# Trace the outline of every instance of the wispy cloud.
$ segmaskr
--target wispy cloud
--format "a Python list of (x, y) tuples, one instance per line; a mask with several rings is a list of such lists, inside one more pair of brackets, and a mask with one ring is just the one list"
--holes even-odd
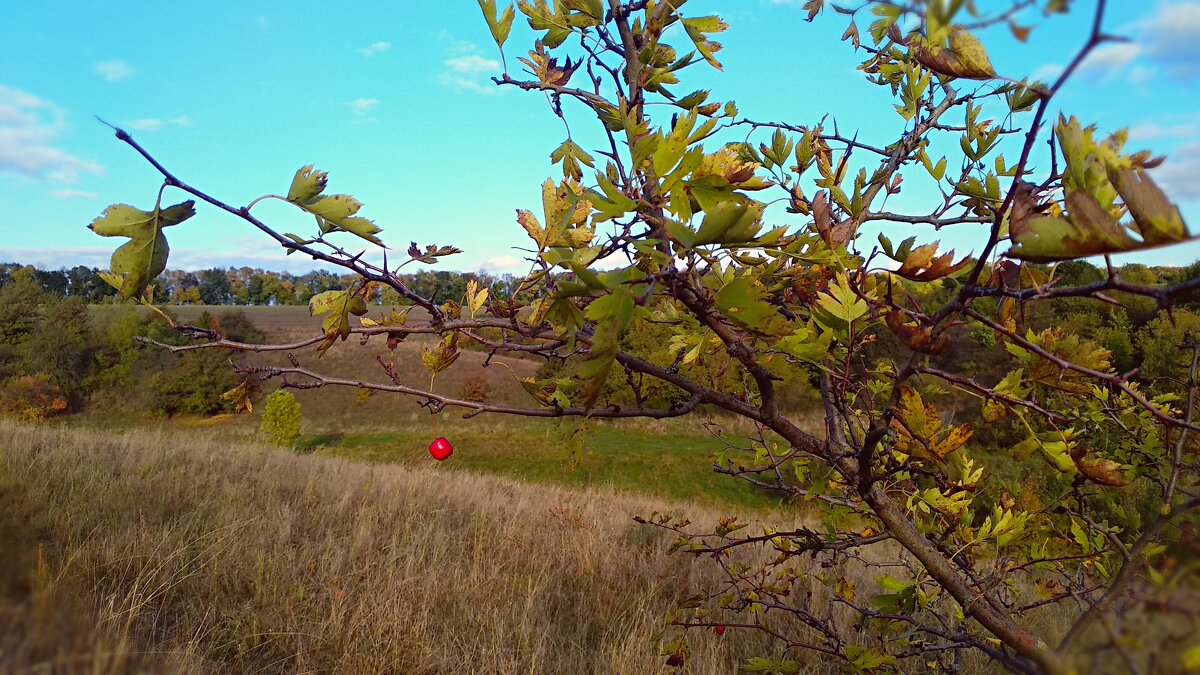
[(1192, 139), (1200, 136), (1200, 118), (1187, 121), (1165, 122), (1162, 123), (1148, 122), (1137, 124), (1129, 129), (1129, 141), (1143, 141), (1161, 139)]
[(374, 111), (381, 105), (380, 99), (363, 97), (356, 99), (348, 104), (354, 115), (353, 124), (372, 124), (378, 121), (374, 116)]
[(113, 59), (96, 63), (93, 68), (93, 72), (98, 75), (107, 82), (115, 82), (128, 79), (134, 74), (135, 69), (124, 61), (117, 59)]
[(1139, 56), (1141, 49), (1140, 44), (1129, 42), (1104, 45), (1095, 49), (1090, 53), (1077, 70), (1078, 75), (1098, 79), (1109, 79), (1118, 76), (1126, 66)]
[(530, 263), (527, 261), (512, 255), (503, 255), (488, 258), (480, 266), (483, 271), (494, 273), (522, 273), (528, 271)]
[(95, 193), (86, 191), (71, 189), (58, 189), (50, 192), (51, 196), (57, 200), (67, 200), (94, 199), (99, 196)]
[(1200, 1), (1191, 0), (1184, 2), (1177, 2), (1161, 5), (1158, 11), (1142, 24), (1142, 43), (1147, 56), (1162, 64), (1172, 73), (1190, 81), (1200, 75)]
[(187, 116), (177, 116), (165, 120), (158, 118), (143, 118), (131, 120), (124, 122), (123, 126), (136, 131), (156, 132), (168, 125), (184, 127), (192, 127), (192, 120)]
[(468, 75), (475, 75), (485, 73), (493, 73), (499, 70), (501, 64), (496, 60), (486, 58), (476, 54), (450, 58), (445, 60), (444, 65), (453, 72)]
[(371, 98), (358, 98), (350, 103), (350, 106), (356, 115), (369, 115), (380, 103), (379, 99)]
[(1167, 155), (1167, 160), (1159, 167), (1153, 170), (1154, 177), (1159, 180), (1171, 198), (1183, 201), (1200, 201), (1200, 142), (1193, 142), (1178, 147)]
[[(1094, 50), (1076, 71), (1080, 76), (1094, 80), (1113, 80), (1123, 76), (1131, 85), (1143, 84), (1157, 77), (1160, 70), (1188, 82), (1200, 76), (1200, 0), (1186, 0), (1174, 2), (1160, 2), (1155, 12), (1145, 19), (1134, 24), (1126, 29), (1133, 41), (1107, 44)], [(1036, 80), (1038, 74), (1051, 73), (1053, 77), (1062, 72), (1062, 65), (1050, 64), (1034, 74)]]
[(103, 174), (103, 167), (94, 162), (77, 157), (56, 146), (56, 138), (66, 127), (66, 113), (53, 103), (24, 91), (0, 85), (0, 173), (17, 174), (28, 178), (68, 184), (78, 182), (80, 174)]
[[(1161, 70), (1187, 81), (1200, 77), (1200, 0), (1185, 0), (1173, 2), (1160, 2), (1155, 12), (1145, 19), (1127, 27), (1126, 33), (1133, 41), (1105, 44), (1092, 51), (1076, 71), (1081, 78), (1108, 81), (1124, 77), (1132, 85), (1144, 84), (1156, 78)], [(1035, 71), (1030, 77), (1044, 81), (1052, 80), (1064, 71), (1062, 64), (1048, 64)]]
[(369, 57), (389, 51), (392, 47), (391, 43), (384, 41), (378, 41), (366, 47), (358, 49), (358, 53), (365, 57)]
[(271, 25), (269, 18), (265, 15), (261, 14), (254, 17), (254, 22), (260, 30), (265, 31), (269, 30)]
[(1064, 67), (1059, 64), (1046, 64), (1033, 71), (1030, 75), (1030, 80), (1050, 83), (1057, 79), (1064, 71)]
[(69, 268), (78, 265), (93, 267), (107, 268), (112, 254), (111, 248), (97, 247), (16, 248), (8, 247), (0, 247), (0, 261), (21, 263), (45, 269), (54, 269)]
[(479, 55), (479, 49), (474, 43), (458, 40), (447, 33), (442, 33), (437, 37), (445, 44), (448, 55), (443, 61), (442, 69), (436, 76), (436, 80), (442, 85), (453, 90), (488, 95), (500, 94), (500, 89), (487, 80), (487, 75), (498, 72), (501, 64), (496, 60)]

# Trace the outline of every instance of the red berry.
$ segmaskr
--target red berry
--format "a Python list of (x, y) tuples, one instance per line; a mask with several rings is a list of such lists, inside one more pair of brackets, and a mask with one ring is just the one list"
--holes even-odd
[(431, 456), (438, 461), (443, 461), (450, 457), (453, 451), (453, 447), (449, 440), (444, 437), (437, 437), (429, 446), (429, 451)]
[(724, 634), (726, 629), (725, 625), (717, 625), (713, 627), (714, 632), (719, 636)]

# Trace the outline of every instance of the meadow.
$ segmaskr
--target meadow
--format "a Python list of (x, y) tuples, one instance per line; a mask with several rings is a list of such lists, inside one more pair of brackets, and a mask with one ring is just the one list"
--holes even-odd
[[(94, 409), (35, 427), (0, 420), (0, 672), (563, 672), (644, 673), (667, 669), (654, 637), (669, 631), (663, 617), (683, 598), (719, 584), (718, 567), (683, 556), (666, 557), (668, 534), (632, 520), (663, 511), (708, 523), (735, 512), (779, 524), (798, 523), (799, 513), (770, 495), (711, 471), (711, 454), (729, 441), (717, 438), (719, 419), (596, 425), (573, 453), (566, 449), (577, 426), (570, 423), (428, 412), (410, 399), (338, 389), (298, 390), (304, 415), (303, 434), (295, 449), (271, 448), (259, 442), (258, 414), (163, 418)], [(754, 631), (730, 630), (722, 636), (691, 631), (688, 673), (732, 672), (747, 657), (779, 653), (779, 646)], [(513, 374), (533, 374), (537, 363), (517, 358), (481, 370), (486, 353), (469, 351), (437, 381), (438, 390), (456, 391), (467, 377), (483, 371), (492, 400), (526, 402)], [(341, 376), (379, 377), (373, 355), (386, 349), (350, 340), (318, 360), (311, 347), (296, 356)], [(273, 341), (311, 335), (316, 322), (301, 308), (245, 308)], [(453, 438), (456, 454), (441, 465), (431, 461), (425, 447), (436, 434)], [(401, 344), (396, 363), (416, 364), (420, 338)], [(186, 307), (179, 319), (194, 320), (203, 309)], [(286, 357), (268, 354), (251, 357), (261, 364)], [(100, 322), (109, 307), (93, 308)]]
[[(667, 538), (630, 520), (660, 510), (713, 521), (724, 512), (692, 504), (599, 490), (543, 486), (436, 466), (382, 465), (229, 442), (206, 431), (187, 434), (160, 429), (99, 434), (83, 428), (22, 426), (4, 422), (0, 430), (0, 672), (481, 672), (642, 673), (659, 671), (664, 661), (651, 639), (677, 598), (716, 584), (715, 566), (663, 555)], [(689, 673), (731, 672), (742, 658), (779, 649), (751, 631), (692, 635)]]
[[(798, 659), (805, 673), (839, 672), (836, 663), (792, 650), (757, 630), (688, 630), (689, 656), (681, 671), (667, 666), (663, 647), (683, 634), (665, 618), (688, 596), (713, 594), (729, 583), (712, 559), (665, 555), (673, 536), (633, 519), (666, 512), (709, 527), (735, 514), (754, 529), (820, 527), (805, 507), (712, 471), (715, 451), (748, 445), (746, 425), (701, 411), (685, 420), (592, 422), (581, 436), (576, 422), (480, 415), (466, 419), (452, 408), (433, 416), (413, 399), (346, 388), (296, 389), (303, 413), (302, 436), (293, 448), (269, 447), (259, 429), (260, 413), (165, 417), (96, 406), (37, 426), (0, 419), (0, 672), (108, 673), (243, 672), (729, 673), (751, 657)], [(530, 405), (516, 378), (537, 372), (536, 360), (489, 355), (466, 349), (457, 363), (437, 377), (436, 390), (457, 394), (471, 379), (486, 378), (489, 401)], [(312, 346), (294, 352), (303, 363), (329, 375), (384, 381), (375, 357), (393, 358), (381, 342), (350, 339), (318, 358)], [(274, 343), (313, 336), (318, 322), (296, 306), (242, 308)], [(804, 561), (807, 609), (851, 630), (850, 617), (838, 613), (820, 566)], [(413, 335), (395, 350), (402, 380), (427, 386), (428, 374), (418, 366), (422, 337)], [(860, 598), (876, 594), (878, 572), (852, 562), (836, 570)], [(1026, 614), (1027, 624), (1052, 635), (1068, 622), (1058, 607)], [(456, 453), (444, 463), (433, 462), (425, 448), (438, 435), (453, 439)], [(766, 625), (804, 640), (810, 629), (770, 613)], [(861, 551), (863, 562), (899, 555), (886, 543)], [(177, 307), (181, 322), (230, 308)], [(960, 672), (989, 672), (991, 668), (979, 655), (966, 655)], [(285, 363), (285, 353), (251, 354), (251, 363)], [(93, 307), (93, 320), (102, 327), (112, 307)], [(769, 552), (747, 551), (752, 560)]]
[[(433, 416), (416, 399), (343, 387), (294, 390), (304, 417), (297, 451), (413, 466), (429, 464), (427, 445), (437, 436), (447, 436), (454, 444), (455, 456), (443, 466), (446, 470), (479, 472), (531, 482), (581, 488), (603, 488), (689, 501), (711, 506), (734, 506), (759, 510), (780, 507), (780, 498), (712, 471), (714, 453), (731, 445), (747, 445), (748, 424), (728, 417), (701, 414), (674, 420), (594, 421), (577, 437), (580, 421), (482, 415), (464, 419), (463, 410), (449, 408)], [(429, 375), (420, 365), (419, 352), (431, 339), (417, 334), (403, 341), (392, 355), (379, 336), (364, 345), (354, 338), (340, 342), (319, 358), (313, 345), (293, 352), (305, 366), (331, 376), (379, 382), (388, 381), (375, 359), (394, 360), (401, 380), (410, 385), (429, 386)], [(536, 374), (540, 360), (495, 354), (484, 368), (488, 353), (467, 347), (456, 363), (437, 377), (434, 390), (458, 396), (469, 378), (485, 379), (488, 402), (529, 407), (537, 404), (515, 379)], [(236, 442), (258, 440), (258, 414), (163, 420), (150, 417), (113, 416), (105, 410), (82, 415), (87, 425), (120, 428), (131, 424), (190, 429), (204, 428)], [(313, 336), (320, 323), (308, 315), (306, 307), (238, 307), (272, 342), (289, 343)], [(180, 322), (195, 321), (205, 312), (220, 314), (230, 307), (173, 306)], [(284, 365), (288, 359), (283, 352), (249, 355), (249, 363)], [(269, 391), (278, 385), (272, 380), (263, 391)]]

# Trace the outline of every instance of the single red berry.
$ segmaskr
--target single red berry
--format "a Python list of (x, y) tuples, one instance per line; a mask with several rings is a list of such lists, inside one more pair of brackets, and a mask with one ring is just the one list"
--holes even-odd
[(724, 625), (717, 625), (713, 627), (714, 632), (719, 636), (724, 635), (726, 628)]
[(429, 446), (429, 451), (431, 456), (438, 461), (443, 461), (450, 457), (453, 451), (453, 447), (450, 441), (444, 437), (437, 437)]

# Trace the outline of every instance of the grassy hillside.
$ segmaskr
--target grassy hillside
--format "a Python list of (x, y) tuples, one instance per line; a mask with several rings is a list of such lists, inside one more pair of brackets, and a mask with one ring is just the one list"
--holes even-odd
[[(675, 598), (715, 584), (714, 566), (684, 558), (665, 558), (663, 538), (631, 522), (631, 514), (665, 510), (713, 521), (721, 512), (596, 491), (574, 491), (444, 470), (438, 466), (386, 466), (206, 440), (204, 435), (140, 431), (97, 433), (82, 429), (23, 427), (0, 421), (0, 672), (480, 672), (645, 673), (666, 670), (651, 640)], [(733, 629), (722, 636), (693, 634), (690, 673), (728, 673), (745, 655), (774, 653), (779, 647)]]
[[(593, 422), (578, 453), (567, 450), (579, 421), (483, 415), (464, 420), (460, 410), (449, 409), (432, 416), (414, 398), (387, 394), (364, 397), (359, 389), (330, 387), (294, 391), (304, 412), (300, 450), (422, 467), (430, 462), (426, 449), (433, 437), (446, 436), (455, 444), (455, 456), (444, 468), (481, 472), (538, 483), (578, 487), (600, 487), (713, 505), (767, 510), (779, 506), (778, 497), (712, 471), (712, 454), (725, 446), (704, 424), (716, 425), (736, 442), (750, 430), (744, 421), (696, 414), (682, 420)], [(490, 402), (536, 407), (536, 402), (519, 386), (514, 375), (533, 376), (540, 362), (536, 359), (495, 355), (485, 369), (486, 352), (468, 350), (436, 380), (435, 390), (458, 396), (469, 376), (481, 374), (487, 379)], [(305, 366), (338, 377), (386, 382), (376, 358), (392, 359), (380, 336), (364, 345), (356, 338), (340, 342), (319, 359), (313, 346), (293, 352)], [(308, 316), (307, 307), (224, 307), (173, 306), (181, 321), (195, 321), (204, 310), (216, 315), (231, 309), (241, 310), (274, 342), (294, 342), (319, 333), (319, 321)], [(182, 427), (238, 441), (255, 441), (262, 409), (251, 415), (211, 419), (133, 420), (98, 409), (83, 415), (85, 424), (120, 429), (132, 423)], [(400, 376), (407, 383), (427, 388), (430, 378), (420, 363), (419, 350), (432, 339), (415, 334), (398, 346), (394, 359)], [(267, 353), (248, 356), (251, 363), (286, 365), (286, 354)], [(111, 308), (95, 307), (99, 317)], [(272, 380), (265, 391), (278, 385)]]

